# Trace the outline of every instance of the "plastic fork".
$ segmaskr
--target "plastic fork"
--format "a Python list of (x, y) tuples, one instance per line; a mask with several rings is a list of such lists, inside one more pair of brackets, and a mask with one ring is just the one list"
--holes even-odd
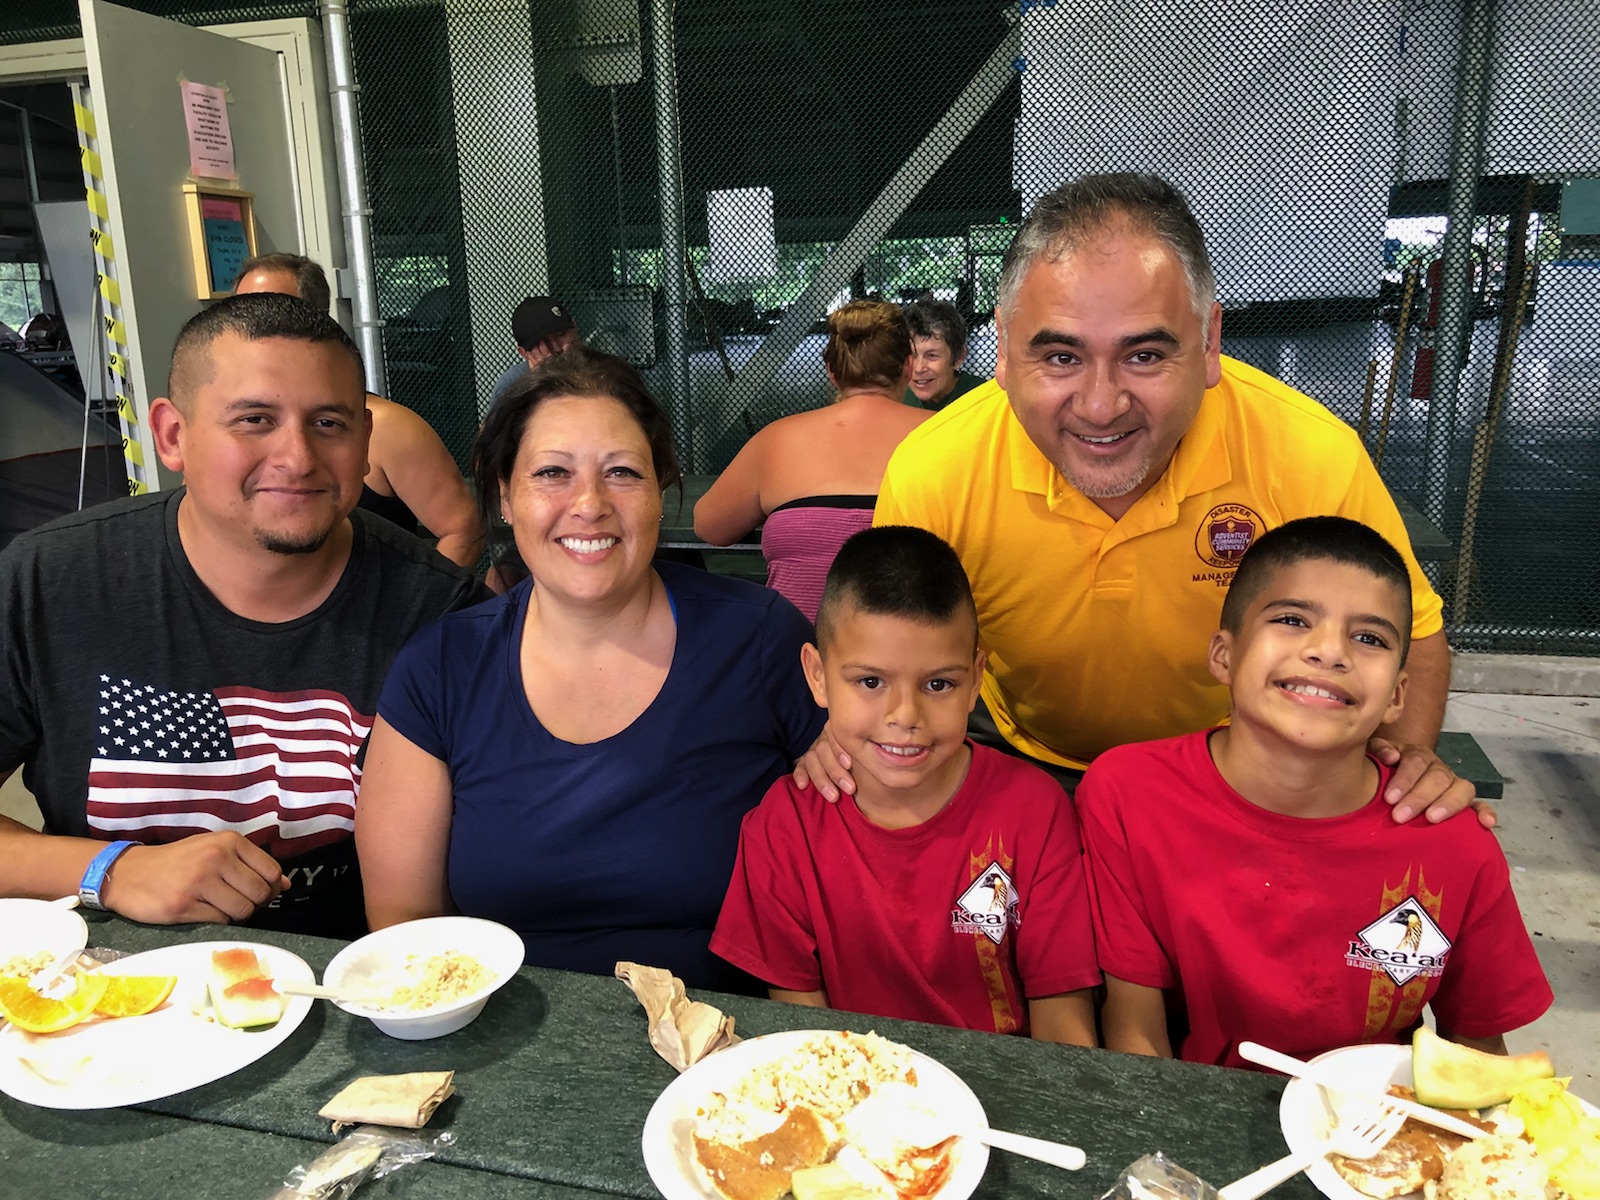
[(1219, 1191), (1220, 1200), (1251, 1200), (1278, 1186), (1329, 1154), (1337, 1154), (1350, 1159), (1364, 1160), (1372, 1158), (1394, 1137), (1406, 1120), (1406, 1114), (1380, 1103), (1363, 1105), (1340, 1123), (1329, 1135), (1310, 1151), (1292, 1154), (1262, 1167)]

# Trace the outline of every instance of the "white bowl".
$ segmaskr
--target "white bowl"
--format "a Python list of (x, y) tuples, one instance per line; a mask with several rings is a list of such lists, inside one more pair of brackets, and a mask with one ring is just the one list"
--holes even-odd
[(86, 947), (88, 937), (87, 925), (79, 913), (61, 903), (27, 899), (0, 899), (0, 967), (17, 957), (49, 954), (52, 961), (42, 969), (54, 975)]
[(428, 1040), (462, 1029), (479, 1015), (491, 994), (506, 983), (524, 963), (524, 945), (518, 933), (493, 921), (467, 917), (437, 917), (421, 919), (388, 927), (353, 942), (332, 959), (324, 973), (323, 986), (340, 989), (391, 991), (409, 961), (421, 962), (432, 956), (457, 951), (476, 959), (493, 976), (491, 983), (457, 1000), (417, 1011), (390, 1010), (343, 1002), (338, 1005), (349, 1013), (370, 1019), (379, 1030), (401, 1040)]

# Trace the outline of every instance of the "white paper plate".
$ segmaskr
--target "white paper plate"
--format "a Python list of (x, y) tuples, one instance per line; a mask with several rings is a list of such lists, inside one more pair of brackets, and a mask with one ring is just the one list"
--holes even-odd
[(222, 1078), (264, 1057), (289, 1037), (304, 1019), (312, 1002), (304, 997), (290, 997), (283, 1017), (276, 1025), (260, 1030), (234, 1030), (211, 1020), (206, 990), (212, 951), (237, 947), (253, 948), (272, 977), (311, 984), (315, 976), (303, 959), (283, 949), (255, 943), (208, 942), (162, 948), (130, 956), (101, 968), (105, 974), (178, 976), (178, 982), (165, 1005), (144, 1016), (111, 1019), (95, 1018), (55, 1034), (31, 1035), (8, 1025), (0, 1033), (0, 1091), (25, 1103), (56, 1109), (103, 1109), (138, 1104), (173, 1095)]
[[(827, 1031), (811, 1030), (780, 1033), (749, 1039), (699, 1062), (663, 1090), (648, 1115), (642, 1137), (643, 1158), (652, 1181), (667, 1200), (717, 1200), (694, 1161), (691, 1137), (696, 1111), (708, 1102), (713, 1092), (726, 1091), (747, 1075), (795, 1050), (802, 1043)], [(964, 1081), (937, 1061), (911, 1049), (921, 1102), (953, 1125), (987, 1129), (988, 1123), (982, 1105)], [(950, 1179), (927, 1200), (966, 1200), (982, 1180), (988, 1161), (988, 1147), (962, 1138), (953, 1150), (954, 1164)]]
[[(1391, 1084), (1412, 1085), (1412, 1053), (1410, 1045), (1388, 1044), (1347, 1047), (1322, 1054), (1311, 1061), (1330, 1068), (1354, 1090), (1383, 1091)], [(1280, 1125), (1289, 1150), (1298, 1153), (1311, 1151), (1333, 1126), (1334, 1118), (1322, 1087), (1304, 1080), (1289, 1080), (1280, 1103)], [(1372, 1200), (1346, 1183), (1324, 1157), (1306, 1171), (1307, 1178), (1330, 1200)], [(1593, 1106), (1579, 1100), (1592, 1115), (1598, 1111)]]

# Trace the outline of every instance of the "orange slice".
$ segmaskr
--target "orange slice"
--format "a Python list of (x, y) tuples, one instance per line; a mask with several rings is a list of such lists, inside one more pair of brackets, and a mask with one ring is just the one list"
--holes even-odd
[(106, 977), (106, 988), (102, 997), (94, 1006), (94, 1011), (100, 1015), (113, 1018), (143, 1015), (152, 1011), (167, 999), (178, 979), (171, 976), (136, 976), (112, 975)]
[(77, 975), (75, 990), (64, 999), (52, 999), (35, 992), (24, 979), (12, 977), (0, 978), (0, 1013), (19, 1029), (36, 1034), (52, 1033), (69, 1028), (81, 1022), (92, 1012), (104, 993), (108, 977), (91, 973)]

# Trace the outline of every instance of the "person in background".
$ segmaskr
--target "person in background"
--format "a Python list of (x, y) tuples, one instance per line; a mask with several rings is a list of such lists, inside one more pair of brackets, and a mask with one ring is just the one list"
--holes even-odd
[(519, 358), (508, 366), (494, 384), (491, 393), (491, 406), (496, 403), (514, 386), (526, 379), (528, 373), (546, 359), (578, 343), (580, 338), (576, 323), (563, 305), (551, 296), (525, 297), (512, 312), (512, 331)]
[(898, 306), (878, 301), (854, 301), (831, 313), (824, 363), (838, 396), (827, 407), (782, 418), (764, 427), (751, 438), (694, 508), (696, 534), (712, 545), (730, 545), (763, 521), (762, 549), (769, 566), (768, 583), (814, 621), (829, 566), (847, 537), (869, 526), (885, 466), (902, 439), (930, 415), (900, 401), (910, 372), (911, 333)]
[(977, 698), (983, 664), (971, 591), (955, 552), (933, 534), (911, 527), (876, 527), (847, 540), (830, 569), (813, 644), (802, 649), (802, 663), (813, 694), (848, 740), (856, 761), (858, 791), (836, 806), (782, 777), (742, 824), (739, 857), (712, 943), (713, 951), (768, 983), (772, 999), (1087, 1046), (1096, 1045), (1092, 992), (1102, 982), (1093, 946), (1089, 901), (1075, 814), (1063, 790), (1040, 769), (966, 739), (966, 720)]
[(163, 465), (183, 476), (184, 486), (100, 505), (23, 534), (0, 554), (0, 780), (19, 767), (44, 817), (44, 833), (0, 817), (0, 894), (48, 899), (70, 896), (143, 923), (235, 922), (344, 939), (365, 931), (352, 833), (365, 739), (391, 659), (415, 632), (446, 612), (487, 596), (469, 574), (413, 538), (357, 509), (369, 427), (360, 353), (332, 317), (283, 294), (222, 299), (186, 323), (173, 350), (168, 395), (151, 401), (150, 429)]
[[(367, 392), (367, 407), (373, 418), (367, 470), (358, 505), (416, 536), (425, 528), (436, 540), (439, 553), (467, 569), (475, 566), (484, 546), (484, 527), (460, 469), (432, 426), (408, 407)], [(324, 271), (316, 262), (298, 254), (276, 253), (252, 257), (242, 266), (234, 294), (275, 293), (297, 296), (319, 312), (330, 312), (331, 294)]]
[(499, 512), (510, 525), (531, 577), (494, 600), (435, 623), (402, 651), (380, 698), (355, 833), (373, 927), (457, 911), (500, 921), (521, 933), (530, 964), (609, 975), (618, 959), (663, 966), (694, 987), (751, 991), (753, 982), (709, 953), (708, 942), (732, 871), (740, 821), (815, 735), (823, 720), (796, 665), (811, 628), (789, 602), (759, 586), (674, 563), (653, 563), (665, 489), (680, 479), (668, 420), (636, 371), (622, 360), (578, 346), (544, 360), (490, 410), (474, 448), (473, 463), (485, 512)]
[(1371, 528), (1344, 517), (1293, 519), (1258, 538), (1239, 562), (1206, 654), (1209, 670), (1231, 693), (1229, 724), (1173, 738), (1112, 748), (1094, 760), (1075, 793), (1089, 862), (1096, 940), (1108, 987), (1102, 1022), (1109, 1049), (1239, 1067), (1238, 1044), (1249, 1039), (1305, 1059), (1345, 1045), (1406, 1041), (1428, 1005), (1442, 1035), (1489, 1052), (1505, 1053), (1504, 1034), (1543, 1015), (1553, 997), (1514, 899), (1507, 862), (1494, 836), (1467, 813), (1441, 823), (1395, 824), (1382, 797), (1392, 770), (1370, 754), (1369, 739), (1404, 709), (1413, 609), (1407, 560)]
[(925, 296), (905, 307), (905, 314), (912, 336), (913, 348), (912, 371), (904, 402), (932, 410), (941, 409), (986, 380), (961, 370), (967, 351), (967, 330), (961, 315), (947, 302)]

